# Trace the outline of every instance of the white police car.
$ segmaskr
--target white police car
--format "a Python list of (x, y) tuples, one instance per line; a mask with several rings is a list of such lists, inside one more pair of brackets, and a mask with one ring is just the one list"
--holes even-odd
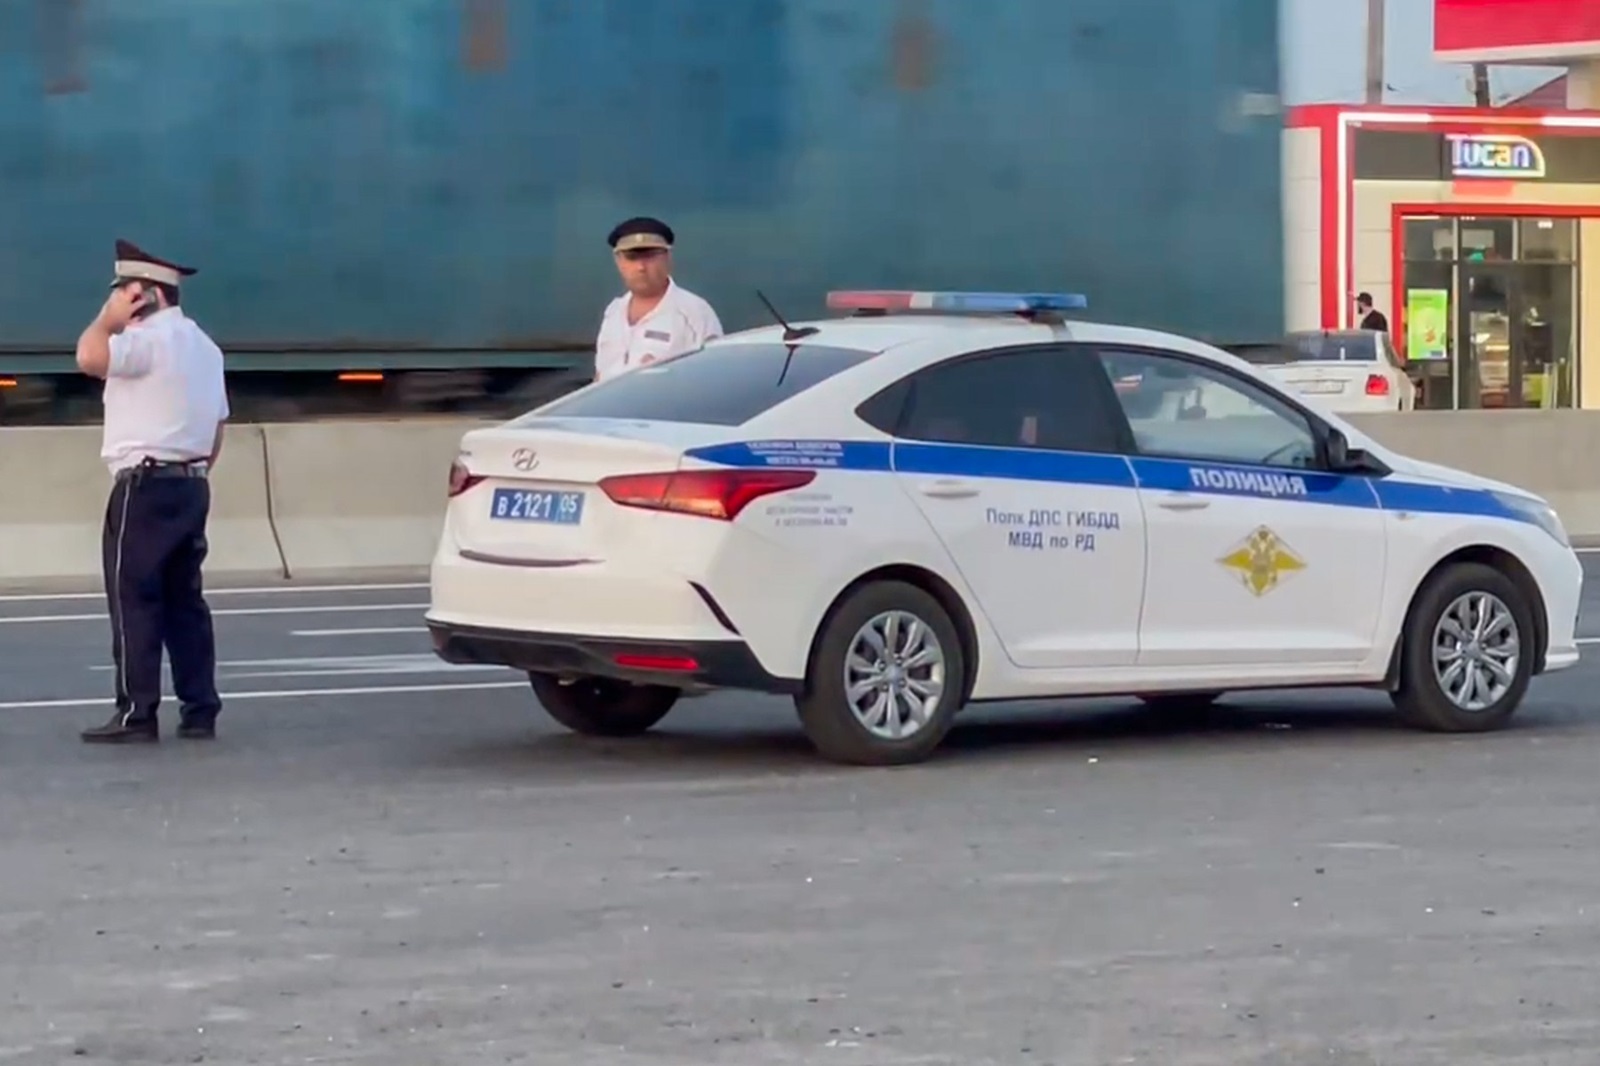
[(1064, 319), (1083, 299), (1049, 294), (831, 293), (848, 318), (730, 334), (697, 351), (577, 391), (503, 425), (467, 433), (452, 472), (427, 621), (440, 658), (524, 669), (552, 717), (577, 732), (617, 736), (649, 730), (685, 691), (720, 686), (793, 695), (805, 731), (825, 757), (859, 764), (907, 763), (928, 757), (968, 702), (1125, 693), (1180, 710), (1202, 707), (1227, 690), (1359, 685), (1387, 690), (1407, 722), (1440, 731), (1487, 731), (1509, 720), (1535, 673), (1573, 666), (1582, 569), (1552, 508), (1516, 488), (1394, 454), (1330, 413), (1309, 408), (1240, 359), (1182, 336)]

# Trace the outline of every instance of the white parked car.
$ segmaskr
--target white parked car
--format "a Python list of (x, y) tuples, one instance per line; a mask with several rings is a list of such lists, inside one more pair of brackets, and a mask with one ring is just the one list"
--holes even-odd
[(529, 673), (534, 693), (557, 721), (578, 732), (617, 736), (649, 730), (684, 692), (716, 687), (792, 695), (804, 730), (825, 757), (854, 764), (904, 764), (929, 757), (964, 705), (988, 701), (1129, 694), (1186, 713), (1234, 690), (1353, 685), (1388, 691), (1406, 722), (1438, 731), (1482, 731), (1505, 724), (1536, 674), (1573, 666), (1582, 570), (1557, 516), (1543, 500), (1517, 488), (1394, 453), (1329, 412), (1311, 408), (1243, 360), (1183, 336), (1065, 319), (1081, 299), (1045, 295), (833, 293), (829, 305), (851, 317), (734, 333), (694, 352), (579, 390), (503, 425), (467, 432), (452, 470), (427, 619), (438, 656), (452, 663), (502, 664)]
[(1334, 411), (1354, 413), (1415, 410), (1417, 389), (1386, 332), (1353, 329), (1349, 330), (1311, 330), (1291, 332), (1281, 346), (1255, 349), (1247, 358), (1261, 370), (1290, 391), (1314, 400), (1321, 406)]

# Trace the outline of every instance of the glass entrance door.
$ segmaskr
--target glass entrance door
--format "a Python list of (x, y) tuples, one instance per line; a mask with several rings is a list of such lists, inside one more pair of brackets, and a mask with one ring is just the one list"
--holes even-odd
[(1511, 326), (1514, 280), (1509, 264), (1462, 263), (1460, 269), (1455, 379), (1457, 409), (1517, 407), (1522, 394), (1519, 367), (1514, 366)]
[[(1577, 407), (1578, 269), (1578, 223), (1566, 218), (1416, 215), (1404, 219), (1402, 287), (1396, 305), (1406, 317), (1407, 334), (1419, 323), (1417, 336), (1406, 336), (1408, 366), (1422, 390), (1417, 406), (1431, 408)], [(1414, 295), (1418, 297), (1415, 314), (1407, 310)]]
[(1576, 406), (1576, 376), (1574, 372), (1575, 268), (1569, 264), (1524, 262), (1518, 265), (1517, 313), (1513, 321), (1513, 347), (1521, 359), (1526, 405), (1547, 408)]
[(1562, 264), (1465, 262), (1460, 267), (1455, 378), (1458, 408), (1547, 408), (1573, 405), (1573, 376), (1571, 372), (1571, 313), (1572, 267)]

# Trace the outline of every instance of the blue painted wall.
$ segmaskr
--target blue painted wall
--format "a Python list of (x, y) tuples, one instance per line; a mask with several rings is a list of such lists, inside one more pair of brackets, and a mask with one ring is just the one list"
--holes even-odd
[(11, 0), (0, 4), (0, 344), (67, 347), (103, 295), (116, 235), (201, 267), (187, 298), (194, 314), (223, 341), (336, 345), (354, 340), (456, 347), (591, 337), (617, 282), (602, 237), (618, 218), (658, 212), (679, 230), (678, 278), (713, 301), (731, 328), (759, 322), (758, 285), (793, 317), (819, 312), (828, 287), (1049, 288), (1088, 292), (1095, 314), (1238, 340), (1269, 339), (1283, 327), (1279, 115), (1241, 113), (1242, 94), (1278, 94), (1277, 0), (138, 0)]

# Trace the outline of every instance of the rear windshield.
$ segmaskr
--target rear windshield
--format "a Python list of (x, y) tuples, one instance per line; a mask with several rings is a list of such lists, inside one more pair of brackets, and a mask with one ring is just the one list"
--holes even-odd
[(1369, 362), (1382, 361), (1397, 366), (1403, 365), (1382, 333), (1325, 333), (1290, 334), (1282, 343), (1260, 345), (1229, 349), (1252, 364), (1269, 366), (1303, 362)]
[(1288, 349), (1296, 361), (1376, 361), (1381, 357), (1375, 334), (1309, 334), (1290, 337)]
[(871, 358), (871, 352), (818, 345), (728, 344), (702, 349), (607, 380), (584, 393), (567, 396), (538, 411), (537, 416), (586, 417), (738, 425), (838, 373)]

